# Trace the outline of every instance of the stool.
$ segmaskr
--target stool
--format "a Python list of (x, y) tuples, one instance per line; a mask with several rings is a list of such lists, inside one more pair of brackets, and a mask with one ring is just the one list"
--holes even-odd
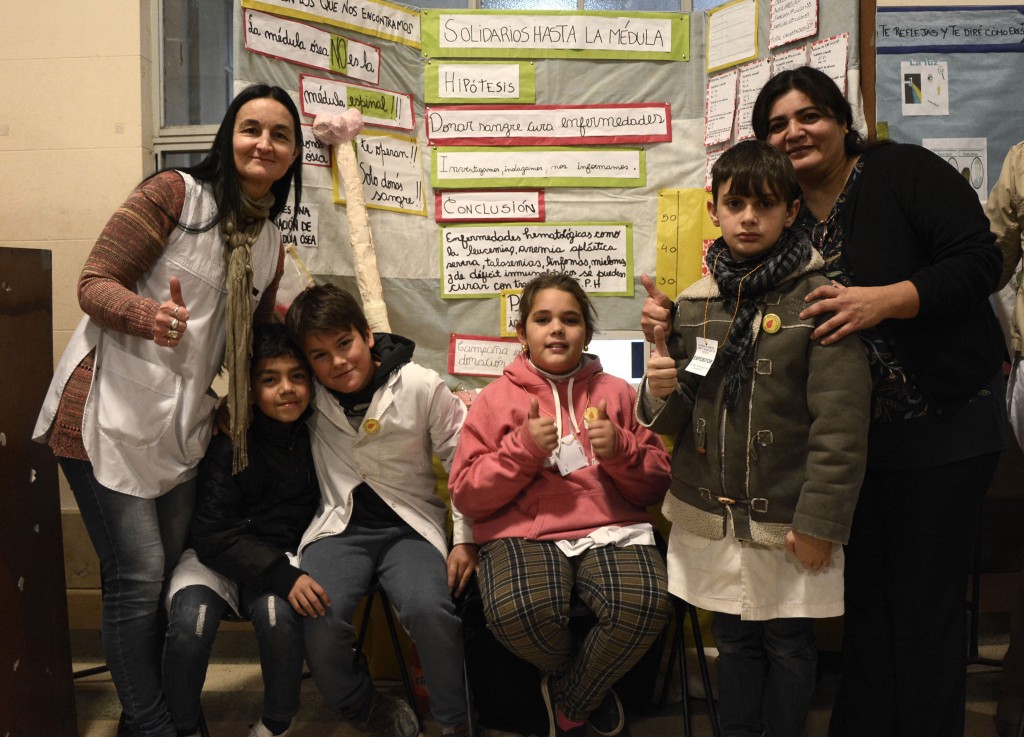
[(692, 716), (688, 683), (688, 668), (685, 657), (685, 643), (683, 635), (684, 620), (689, 617), (698, 661), (714, 737), (721, 737), (716, 705), (714, 700), (710, 675), (695, 606), (675, 596), (670, 596), (673, 604), (676, 617), (676, 627), (672, 636), (666, 673), (662, 686), (661, 703), (665, 703), (673, 667), (678, 660), (678, 672), (682, 689), (682, 707), (684, 722), (684, 736), (688, 737), (692, 735)]

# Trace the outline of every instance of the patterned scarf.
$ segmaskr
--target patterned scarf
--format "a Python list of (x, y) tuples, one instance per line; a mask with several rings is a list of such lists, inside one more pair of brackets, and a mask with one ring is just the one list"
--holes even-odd
[(752, 322), (758, 311), (757, 302), (784, 279), (809, 261), (811, 253), (811, 242), (803, 232), (786, 228), (775, 246), (758, 258), (741, 261), (733, 259), (723, 238), (717, 239), (708, 250), (706, 261), (711, 266), (712, 276), (724, 298), (725, 307), (734, 311), (733, 318), (721, 348), (726, 365), (725, 388), (726, 407), (733, 407), (739, 392), (740, 383), (752, 361), (753, 345)]
[(252, 351), (252, 304), (253, 276), (251, 258), (251, 248), (259, 236), (275, 200), (271, 193), (256, 202), (241, 192), (241, 206), (239, 212), (229, 212), (219, 224), (226, 248), (227, 274), (226, 351), (226, 365), (229, 379), (228, 406), (230, 413), (230, 428), (233, 444), (233, 474), (239, 473), (248, 466), (247, 443), (247, 431), (250, 421), (251, 407), (249, 393), (250, 363)]

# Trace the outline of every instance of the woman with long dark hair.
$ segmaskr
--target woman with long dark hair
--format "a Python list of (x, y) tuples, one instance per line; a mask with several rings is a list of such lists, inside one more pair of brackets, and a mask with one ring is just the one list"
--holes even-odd
[[(831, 284), (812, 290), (800, 318), (819, 322), (810, 338), (828, 345), (856, 331), (867, 350), (873, 385), (867, 468), (846, 549), (843, 677), (830, 725), (831, 737), (959, 737), (963, 736), (966, 656), (964, 601), (971, 548), (983, 498), (1008, 439), (1002, 375), (1003, 337), (988, 301), (1000, 278), (1001, 256), (977, 196), (958, 172), (929, 150), (911, 144), (868, 145), (854, 129), (850, 105), (828, 74), (805, 66), (772, 77), (758, 95), (751, 118), (755, 135), (782, 150), (793, 164), (803, 193), (796, 227), (803, 227), (824, 259)], [(645, 330), (667, 315), (668, 298), (653, 291), (643, 310)]]
[(108, 222), (87, 259), (78, 284), (79, 303), (86, 314), (72, 336), (57, 369), (35, 429), (35, 439), (50, 444), (71, 487), (100, 560), (103, 592), (102, 644), (131, 735), (177, 737), (161, 689), (160, 662), (164, 636), (161, 596), (166, 578), (183, 551), (195, 495), (195, 471), (208, 445), (216, 399), (210, 385), (223, 363), (227, 366), (235, 469), (245, 468), (251, 323), (272, 318), (283, 262), (280, 232), (275, 223), (293, 187), (296, 211), (301, 193), (301, 130), (298, 112), (287, 92), (277, 87), (254, 85), (241, 92), (230, 104), (207, 156), (197, 166), (158, 172), (141, 183)]

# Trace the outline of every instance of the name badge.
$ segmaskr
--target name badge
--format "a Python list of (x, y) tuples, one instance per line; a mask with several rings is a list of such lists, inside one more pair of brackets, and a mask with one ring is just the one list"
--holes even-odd
[(706, 376), (714, 361), (717, 353), (718, 341), (708, 339), (698, 338), (695, 353), (685, 369), (688, 372), (702, 376)]
[(583, 448), (579, 441), (571, 435), (562, 437), (555, 452), (555, 461), (560, 472), (564, 476), (589, 465), (589, 461)]

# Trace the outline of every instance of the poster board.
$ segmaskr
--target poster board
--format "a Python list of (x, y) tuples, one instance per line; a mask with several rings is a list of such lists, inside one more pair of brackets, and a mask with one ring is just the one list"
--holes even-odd
[[(359, 31), (337, 18), (317, 19), (312, 9), (287, 18), (349, 40), (350, 48), (360, 51), (353, 64), (365, 78), (367, 62), (379, 76), (377, 84), (246, 49), (242, 7), (235, 25), (236, 86), (260, 80), (288, 89), (302, 108), (300, 77), (331, 90), (356, 90), (367, 102), (377, 99), (364, 88), (381, 89), (378, 105), (390, 105), (389, 117), (364, 132), (368, 136), (394, 135), (418, 145), (424, 213), (413, 186), (414, 203), (368, 211), (391, 329), (416, 341), (416, 361), (447, 375), (451, 335), (507, 336), (507, 305), (499, 288), (518, 279), (489, 278), (486, 295), (446, 293), (441, 234), (467, 229), (547, 227), (552, 224), (598, 232), (628, 226), (627, 262), (613, 289), (593, 288), (599, 331), (637, 331), (644, 292), (638, 278), (670, 268), (658, 252), (664, 238), (683, 238), (686, 255), (672, 262), (678, 282), (696, 278), (707, 238), (703, 227), (680, 234), (658, 223), (661, 192), (691, 191), (685, 201), (703, 209), (710, 160), (749, 129), (749, 105), (735, 110), (732, 125), (713, 146), (705, 146), (706, 92), (709, 78), (721, 73), (740, 74), (740, 62), (709, 75), (705, 68), (707, 15), (702, 13), (424, 11), (410, 20), (387, 3), (364, 0), (349, 4), (384, 24), (390, 12), (401, 38)], [(769, 0), (756, 0), (756, 59), (745, 63), (769, 70), (774, 58), (802, 48), (809, 59), (811, 44), (842, 35), (846, 42), (842, 64), (851, 95), (858, 103), (858, 0), (817, 1), (816, 33), (804, 36), (809, 20), (786, 26), (780, 12), (792, 7), (806, 13), (806, 2), (788, 2), (775, 15), (777, 47), (769, 49), (772, 18)], [(332, 167), (306, 165), (303, 170), (303, 198), (317, 214), (316, 248), (295, 245), (296, 254), (317, 280), (332, 281), (356, 293), (345, 206), (336, 201)], [(531, 43), (549, 44), (546, 50), (513, 54), (499, 42), (455, 51), (441, 49), (442, 17), (458, 18), (463, 27), (476, 27), (475, 45), (486, 27), (499, 36), (528, 29)], [(457, 177), (442, 183), (437, 170), (438, 157), (454, 151), (463, 158), (459, 166), (476, 167), (476, 151), (498, 158), (510, 175)], [(500, 106), (532, 106), (543, 132), (500, 127)], [(243, 0), (242, 6), (280, 16), (287, 0)], [(285, 302), (303, 286), (297, 269), (291, 269), (281, 292)], [(449, 126), (446, 133), (467, 131), (464, 138), (434, 141), (431, 122)], [(459, 377), (449, 384), (482, 385), (487, 378)], [(558, 176), (559, 167), (584, 167), (582, 176)], [(627, 46), (608, 49), (609, 29)], [(380, 51), (365, 62), (359, 42)], [(542, 174), (526, 177), (525, 167), (547, 167)], [(739, 79), (729, 105), (736, 104), (744, 83)], [(430, 121), (429, 111), (455, 109)], [(559, 132), (563, 117), (573, 133)], [(411, 26), (422, 27), (423, 34), (406, 34)], [(496, 210), (508, 213), (506, 218), (488, 216)]]

